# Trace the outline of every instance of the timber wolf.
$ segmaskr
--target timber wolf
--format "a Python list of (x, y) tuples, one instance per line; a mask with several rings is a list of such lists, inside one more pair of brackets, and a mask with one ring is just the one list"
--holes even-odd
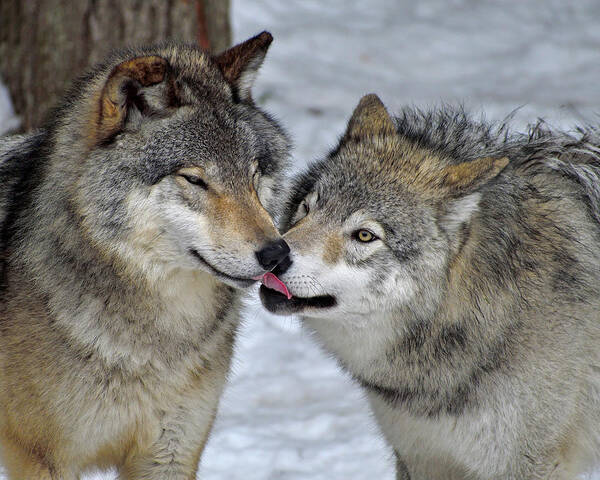
[(600, 444), (600, 131), (590, 127), (568, 134), (537, 124), (524, 134), (510, 133), (507, 125), (475, 120), (459, 108), (446, 107), (426, 112), (407, 107), (393, 119), (375, 94), (361, 99), (337, 148), (296, 179), (281, 223), (291, 254), (275, 269), (260, 290), (262, 302), (271, 313), (300, 314), (303, 324), (365, 390), (382, 432), (397, 456), (397, 479), (573, 479), (597, 460)]
[(253, 103), (250, 89), (272, 38), (267, 31), (214, 57), (192, 46), (172, 44), (128, 49), (115, 53), (77, 82), (42, 130), (29, 136), (3, 139), (0, 157), (0, 207), (2, 283), (0, 293), (0, 443), (2, 461), (10, 479), (76, 479), (85, 469), (116, 467), (122, 479), (195, 479), (199, 457), (207, 440), (228, 371), (239, 318), (240, 288), (247, 287), (288, 253), (271, 217), (288, 155), (289, 140), (280, 126)]

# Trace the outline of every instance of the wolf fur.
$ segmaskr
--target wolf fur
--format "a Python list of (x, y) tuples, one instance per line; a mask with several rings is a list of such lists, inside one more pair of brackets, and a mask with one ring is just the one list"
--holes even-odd
[(265, 307), (276, 314), (300, 313), (304, 325), (365, 390), (383, 434), (397, 454), (397, 478), (405, 480), (447, 479), (573, 479), (597, 461), (600, 450), (600, 134), (594, 127), (567, 133), (552, 130), (540, 122), (524, 134), (510, 133), (507, 124), (495, 125), (473, 119), (460, 109), (447, 106), (426, 113), (409, 107), (393, 119), (375, 94), (362, 98), (338, 147), (296, 179), (282, 225), (292, 254), (274, 270), (293, 295), (292, 300), (263, 286), (259, 292)]
[(249, 88), (273, 37), (265, 32), (213, 58), (194, 46), (169, 44), (119, 51), (78, 81), (39, 133), (0, 140), (0, 214), (2, 282), (0, 292), (0, 447), (4, 466), (10, 479), (76, 479), (86, 469), (116, 467), (122, 479), (193, 479), (217, 409), (218, 402), (228, 373), (240, 310), (240, 291), (265, 272), (256, 253), (281, 238), (270, 216), (288, 156), (289, 140), (279, 125), (253, 103)]

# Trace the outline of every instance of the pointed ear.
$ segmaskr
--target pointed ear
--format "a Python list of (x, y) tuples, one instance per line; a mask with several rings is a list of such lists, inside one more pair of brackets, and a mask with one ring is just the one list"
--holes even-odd
[(471, 193), (456, 199), (451, 199), (445, 207), (440, 219), (440, 222), (445, 231), (451, 236), (456, 235), (463, 224), (468, 224), (472, 216), (479, 208), (479, 203), (481, 196), (480, 192)]
[(393, 134), (397, 132), (393, 121), (385, 107), (377, 95), (373, 94), (368, 94), (361, 98), (349, 121), (345, 136), (360, 138), (366, 136)]
[(451, 165), (444, 168), (441, 174), (441, 186), (451, 196), (458, 196), (472, 192), (485, 184), (494, 178), (508, 165), (509, 161), (508, 157), (498, 158), (491, 158), (487, 157), (465, 162), (455, 165)]
[(481, 194), (477, 189), (496, 177), (509, 164), (509, 159), (505, 157), (496, 159), (487, 157), (446, 167), (442, 170), (441, 181), (442, 197), (446, 198), (442, 214), (440, 219), (441, 225), (451, 238), (456, 239), (461, 235), (460, 231), (462, 226), (469, 223), (473, 215), (478, 211)]
[[(90, 147), (106, 141), (122, 130), (130, 112), (134, 108), (142, 114), (149, 114), (157, 108), (176, 104), (176, 96), (175, 87), (173, 81), (167, 82), (169, 75), (169, 66), (166, 60), (158, 56), (144, 56), (125, 61), (114, 67), (99, 94), (98, 102), (93, 110), (88, 126), (88, 136)], [(147, 98), (144, 95), (144, 88), (164, 84), (164, 88)]]
[(268, 32), (264, 31), (258, 35), (247, 40), (227, 50), (214, 58), (225, 78), (228, 83), (232, 86), (234, 93), (241, 101), (251, 100), (251, 90), (259, 68), (273, 39), (272, 35)]

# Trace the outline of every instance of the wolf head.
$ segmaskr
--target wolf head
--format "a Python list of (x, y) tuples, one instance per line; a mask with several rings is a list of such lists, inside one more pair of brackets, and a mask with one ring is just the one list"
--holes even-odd
[[(168, 44), (118, 52), (82, 79), (68, 95), (66, 104), (54, 114), (55, 119), (48, 128), (50, 153), (38, 206), (43, 216), (52, 220), (51, 227), (60, 238), (69, 238), (68, 225), (77, 225), (78, 231), (104, 257), (129, 274), (160, 278), (175, 268), (205, 270), (231, 286), (243, 287), (274, 266), (288, 251), (271, 218), (276, 213), (273, 198), (278, 192), (289, 149), (288, 138), (279, 125), (255, 105), (251, 96), (252, 83), (272, 40), (271, 34), (263, 33), (214, 57), (193, 46)], [(69, 241), (61, 247), (69, 249)]]
[(292, 252), (274, 271), (287, 286), (292, 295), (291, 299), (263, 286), (260, 292), (264, 307), (275, 313), (301, 313), (308, 317), (336, 318), (348, 322), (355, 313), (362, 318), (376, 312), (390, 312), (407, 307), (415, 310), (429, 308), (443, 292), (447, 265), (460, 247), (463, 234), (478, 209), (481, 188), (493, 179), (509, 163), (507, 158), (480, 158), (465, 162), (448, 157), (398, 133), (394, 122), (376, 95), (367, 95), (359, 103), (338, 146), (326, 159), (316, 163), (297, 179), (283, 219), (284, 236)]

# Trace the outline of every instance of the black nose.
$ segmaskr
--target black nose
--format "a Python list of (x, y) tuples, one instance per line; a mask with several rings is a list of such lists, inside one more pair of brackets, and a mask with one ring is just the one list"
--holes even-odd
[(260, 265), (266, 270), (271, 270), (289, 254), (290, 249), (287, 243), (282, 239), (272, 242), (268, 244), (260, 250), (256, 252), (256, 256)]
[(280, 276), (284, 274), (289, 268), (292, 264), (293, 263), (289, 255), (288, 254), (272, 271), (275, 275)]

